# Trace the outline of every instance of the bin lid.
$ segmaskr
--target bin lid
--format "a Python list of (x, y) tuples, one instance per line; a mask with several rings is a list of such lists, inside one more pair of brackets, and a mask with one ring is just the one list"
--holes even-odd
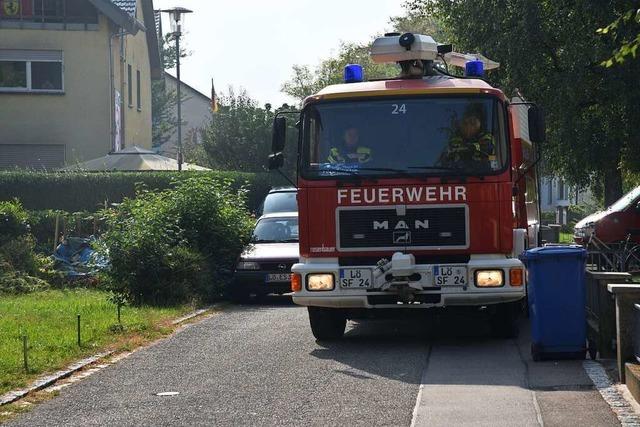
[(586, 251), (582, 246), (576, 245), (555, 245), (551, 246), (538, 247), (525, 251), (519, 258), (524, 261), (547, 257), (571, 257), (586, 258)]

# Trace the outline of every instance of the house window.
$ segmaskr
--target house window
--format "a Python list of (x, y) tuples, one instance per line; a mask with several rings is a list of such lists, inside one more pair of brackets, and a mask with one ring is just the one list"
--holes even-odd
[(564, 200), (565, 198), (565, 185), (563, 180), (559, 178), (558, 183), (558, 199), (560, 200)]
[(64, 88), (62, 51), (12, 50), (0, 50), (0, 92), (63, 92)]
[(18, 88), (27, 89), (27, 63), (23, 61), (0, 61), (0, 87), (5, 88)]
[(132, 69), (131, 64), (127, 66), (128, 87), (128, 105), (131, 109), (133, 105), (133, 101), (132, 74)]
[(136, 73), (136, 81), (137, 109), (140, 110), (142, 106), (141, 101), (141, 75), (139, 70), (137, 70)]

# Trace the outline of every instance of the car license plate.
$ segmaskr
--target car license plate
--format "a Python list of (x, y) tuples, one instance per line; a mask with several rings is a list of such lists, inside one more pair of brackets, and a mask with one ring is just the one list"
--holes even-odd
[(434, 286), (467, 286), (467, 268), (459, 266), (433, 266)]
[(266, 282), (289, 282), (291, 279), (291, 274), (289, 273), (276, 273), (272, 274), (267, 274), (266, 277)]
[(340, 269), (340, 286), (344, 288), (369, 288), (372, 283), (372, 271), (369, 269)]

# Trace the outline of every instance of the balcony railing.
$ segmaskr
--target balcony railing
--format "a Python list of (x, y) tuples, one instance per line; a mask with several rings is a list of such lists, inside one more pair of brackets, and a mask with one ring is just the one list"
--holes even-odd
[(86, 0), (6, 0), (0, 3), (0, 25), (14, 24), (23, 24), (30, 29), (33, 25), (28, 24), (59, 24), (55, 26), (70, 24), (94, 25), (98, 23), (98, 14), (96, 9)]

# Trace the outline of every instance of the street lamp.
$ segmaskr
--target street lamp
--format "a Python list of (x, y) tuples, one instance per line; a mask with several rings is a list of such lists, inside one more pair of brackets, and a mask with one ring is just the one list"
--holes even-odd
[(170, 17), (171, 30), (176, 42), (176, 68), (177, 90), (177, 116), (178, 121), (177, 125), (178, 141), (178, 170), (182, 171), (183, 155), (182, 144), (181, 113), (181, 88), (180, 65), (180, 38), (182, 34), (182, 28), (184, 21), (184, 15), (188, 13), (192, 13), (192, 11), (188, 9), (180, 7), (174, 7), (176, 8), (161, 10), (161, 12), (168, 13)]

